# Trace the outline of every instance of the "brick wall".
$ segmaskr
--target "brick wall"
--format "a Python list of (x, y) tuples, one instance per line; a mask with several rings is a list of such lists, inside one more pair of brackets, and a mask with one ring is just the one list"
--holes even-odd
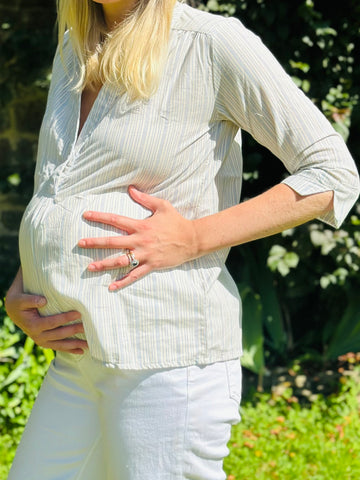
[(46, 102), (49, 75), (55, 47), (55, 0), (0, 0), (0, 204), (0, 295), (3, 295), (18, 267), (18, 230), (23, 211), (31, 196), (33, 185), (33, 175), (37, 146), (38, 133)]

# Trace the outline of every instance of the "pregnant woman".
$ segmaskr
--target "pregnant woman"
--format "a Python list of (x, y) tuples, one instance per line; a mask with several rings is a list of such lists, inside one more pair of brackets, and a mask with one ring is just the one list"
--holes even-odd
[[(59, 47), (56, 52), (47, 106), (40, 133), (33, 197), (25, 212), (20, 229), (21, 268), (6, 297), (6, 307), (11, 319), (41, 346), (56, 349), (56, 356), (47, 373), (14, 460), (9, 480), (224, 480), (222, 464), (232, 424), (238, 422), (241, 391), (241, 312), (237, 289), (224, 264), (230, 247), (279, 232), (317, 217), (338, 228), (359, 195), (359, 180), (355, 165), (342, 139), (308, 98), (296, 86), (257, 37), (235, 19), (212, 15), (171, 0), (58, 0)], [(287, 179), (262, 194), (239, 204), (242, 170), (240, 130), (244, 129), (274, 153), (290, 172)]]

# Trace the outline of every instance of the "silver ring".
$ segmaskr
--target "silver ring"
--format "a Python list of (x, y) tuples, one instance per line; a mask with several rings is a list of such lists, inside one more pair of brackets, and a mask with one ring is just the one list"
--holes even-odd
[(135, 268), (139, 265), (139, 261), (136, 259), (134, 254), (131, 250), (127, 250), (127, 252), (126, 254), (128, 258), (129, 262), (129, 266), (133, 268)]

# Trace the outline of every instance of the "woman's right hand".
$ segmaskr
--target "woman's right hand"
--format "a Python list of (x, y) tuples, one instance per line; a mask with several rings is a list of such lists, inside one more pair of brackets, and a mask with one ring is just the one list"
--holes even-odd
[(83, 354), (88, 347), (87, 343), (84, 339), (70, 338), (79, 333), (84, 333), (83, 323), (79, 322), (68, 325), (68, 323), (80, 320), (81, 317), (79, 312), (73, 311), (42, 317), (37, 310), (46, 304), (46, 298), (42, 296), (23, 293), (22, 273), (20, 268), (7, 294), (5, 301), (5, 307), (8, 315), (13, 322), (27, 335), (33, 339), (38, 346), (55, 350), (76, 354)]

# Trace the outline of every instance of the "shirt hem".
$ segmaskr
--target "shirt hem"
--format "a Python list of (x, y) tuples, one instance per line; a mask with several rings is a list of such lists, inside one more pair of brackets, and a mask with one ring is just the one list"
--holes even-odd
[(221, 352), (218, 354), (205, 357), (200, 359), (196, 358), (185, 359), (183, 360), (155, 362), (137, 363), (130, 362), (126, 363), (103, 360), (91, 356), (92, 360), (108, 368), (128, 370), (149, 370), (173, 368), (178, 368), (196, 365), (209, 365), (218, 362), (231, 360), (239, 358), (242, 356), (242, 349), (236, 349), (228, 352)]

